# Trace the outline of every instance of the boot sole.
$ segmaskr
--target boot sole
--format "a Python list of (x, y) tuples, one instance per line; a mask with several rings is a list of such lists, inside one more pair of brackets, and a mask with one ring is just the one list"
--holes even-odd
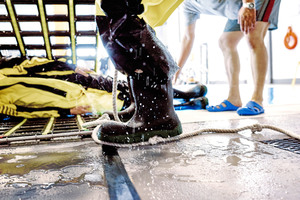
[(103, 135), (100, 139), (107, 142), (117, 143), (128, 144), (143, 142), (147, 142), (150, 138), (156, 136), (164, 138), (173, 137), (181, 134), (182, 132), (182, 128), (181, 124), (179, 124), (172, 130), (157, 130), (149, 131), (137, 132), (133, 134), (123, 135), (119, 135), (111, 136), (107, 135), (105, 136)]

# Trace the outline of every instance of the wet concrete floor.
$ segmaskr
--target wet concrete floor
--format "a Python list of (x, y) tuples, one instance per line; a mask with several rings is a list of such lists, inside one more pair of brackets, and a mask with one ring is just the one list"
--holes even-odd
[[(287, 138), (284, 134), (263, 128), (263, 131), (253, 134), (248, 129), (237, 134), (233, 133), (226, 134), (214, 133), (205, 134), (189, 138), (176, 142), (167, 144), (129, 149), (118, 149), (119, 154), (129, 176), (141, 199), (146, 200), (159, 199), (168, 200), (229, 199), (284, 199), (295, 200), (300, 199), (300, 154), (295, 153), (265, 144), (259, 141)], [(109, 200), (108, 189), (104, 176), (102, 148), (90, 139), (31, 145), (24, 145), (0, 146), (0, 199), (6, 200), (15, 199), (62, 199), (66, 200), (93, 199)], [(273, 125), (300, 135), (300, 104), (290, 104), (288, 105), (267, 105), (265, 114), (252, 117), (240, 117), (234, 112), (211, 114), (204, 110), (194, 111), (179, 111), (178, 114), (183, 123), (184, 133), (205, 128), (236, 128), (251, 125), (256, 123)]]
[[(300, 155), (258, 142), (267, 139), (285, 138), (285, 135), (269, 130), (265, 130), (253, 135), (249, 129), (238, 134), (205, 134), (168, 144), (130, 149), (119, 149), (119, 154), (132, 181), (141, 199), (273, 199), (300, 199)], [(23, 146), (1, 147), (0, 160), (0, 199), (109, 199), (103, 171), (102, 148), (90, 140), (81, 141)], [(183, 124), (184, 131), (187, 132), (208, 127), (221, 128), (235, 128), (258, 123), (275, 125), (299, 134), (300, 114), (291, 114), (282, 116), (272, 116), (236, 119), (192, 122)], [(202, 113), (206, 111), (198, 111)]]
[[(240, 134), (207, 134), (183, 140), (174, 144), (163, 145), (159, 147), (141, 148), (137, 151), (120, 150), (119, 152), (140, 196), (144, 199), (260, 199), (299, 199), (300, 195), (300, 155), (283, 150), (258, 142), (259, 140), (267, 138), (279, 138), (286, 137), (269, 130), (264, 130), (263, 132), (253, 136), (250, 131), (245, 131)], [(287, 119), (293, 118), (294, 126), (285, 125), (283, 118), (278, 116), (270, 118), (260, 118), (240, 120), (216, 121), (185, 124), (185, 130), (190, 130), (205, 127), (230, 127), (234, 128), (243, 126), (253, 122), (256, 123), (269, 124), (272, 122), (279, 126), (288, 128), (292, 131), (299, 132), (300, 128), (298, 124), (299, 115), (290, 115)]]

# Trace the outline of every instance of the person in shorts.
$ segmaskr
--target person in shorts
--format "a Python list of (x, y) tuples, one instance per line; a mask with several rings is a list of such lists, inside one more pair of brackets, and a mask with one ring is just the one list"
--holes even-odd
[[(277, 29), (279, 10), (281, 0), (214, 0), (210, 1), (202, 0), (185, 0), (183, 4), (185, 19), (186, 17), (186, 32), (183, 38), (182, 45), (182, 50), (178, 62), (180, 68), (174, 77), (175, 84), (181, 70), (188, 58), (192, 48), (195, 35), (196, 22), (202, 14), (223, 16), (229, 19), (225, 26), (224, 31), (219, 40), (219, 44), (224, 56), (224, 61), (227, 73), (229, 84), (229, 93), (227, 99), (218, 105), (214, 106), (207, 106), (207, 110), (211, 112), (236, 111), (240, 115), (256, 115), (264, 113), (263, 104), (263, 92), (268, 63), (268, 56), (266, 47), (264, 41), (267, 31)], [(250, 56), (254, 85), (254, 90), (250, 101), (243, 107), (240, 95), (239, 86), (239, 79), (240, 67), (239, 54), (236, 47), (244, 36), (250, 48)]]

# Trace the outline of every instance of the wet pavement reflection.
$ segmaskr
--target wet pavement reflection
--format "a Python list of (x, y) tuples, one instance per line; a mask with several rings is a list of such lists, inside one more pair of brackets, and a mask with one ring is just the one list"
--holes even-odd
[[(250, 131), (246, 131), (240, 134), (206, 134), (182, 140), (174, 144), (168, 144), (156, 147), (141, 148), (129, 151), (124, 149), (119, 151), (120, 156), (123, 158), (125, 166), (135, 185), (138, 192), (143, 199), (298, 199), (300, 194), (299, 184), (300, 172), (300, 155), (266, 145), (260, 143), (257, 139), (272, 137), (273, 138), (287, 136), (268, 130), (253, 135)], [(294, 121), (300, 120), (300, 115), (295, 115), (293, 120), (285, 120), (281, 117), (234, 120), (203, 122), (184, 125), (184, 131), (190, 131), (202, 127), (227, 127), (236, 128), (254, 121), (264, 124), (276, 121), (282, 121), (278, 125), (285, 127)], [(299, 125), (288, 128), (294, 131), (300, 130)]]
[(29, 147), (21, 146), (10, 147), (2, 148), (0, 152), (0, 186), (1, 194), (0, 199), (82, 199), (87, 197), (87, 199), (108, 199), (103, 173), (101, 154), (101, 148), (92, 141), (85, 142), (81, 142), (54, 144), (34, 145)]
[[(298, 200), (300, 196), (300, 155), (265, 144), (259, 141), (287, 138), (284, 134), (269, 130), (264, 130), (253, 135), (249, 129), (238, 134), (234, 133), (226, 134), (215, 133), (205, 134), (185, 139), (172, 143), (126, 149), (119, 149), (119, 154), (128, 174), (142, 200), (152, 200), (161, 199), (168, 200), (201, 199), (208, 200), (223, 199), (227, 200), (238, 199), (285, 199)], [(83, 141), (50, 143), (46, 144), (0, 146), (0, 199), (62, 199), (66, 200), (87, 199), (109, 199), (108, 192), (104, 175), (102, 148), (86, 137)], [(188, 122), (188, 118), (182, 111), (179, 115), (184, 122), (183, 127), (184, 132), (189, 132), (204, 128), (236, 128), (254, 124), (270, 124), (300, 134), (300, 116), (298, 107), (284, 105), (283, 107), (266, 107), (266, 113), (260, 116), (250, 117), (243, 117), (235, 116), (236, 113), (213, 114), (209, 119), (209, 113), (193, 111), (193, 115), (187, 112), (188, 117), (197, 120)], [(271, 103), (278, 102), (278, 93), (274, 89)]]

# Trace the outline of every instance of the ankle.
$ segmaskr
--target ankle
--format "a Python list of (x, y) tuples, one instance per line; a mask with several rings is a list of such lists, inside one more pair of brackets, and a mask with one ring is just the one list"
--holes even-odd
[(234, 98), (227, 98), (228, 101), (235, 106), (240, 107), (242, 106), (242, 101), (240, 99)]
[(253, 101), (261, 106), (263, 106), (263, 100), (251, 99), (251, 101)]

